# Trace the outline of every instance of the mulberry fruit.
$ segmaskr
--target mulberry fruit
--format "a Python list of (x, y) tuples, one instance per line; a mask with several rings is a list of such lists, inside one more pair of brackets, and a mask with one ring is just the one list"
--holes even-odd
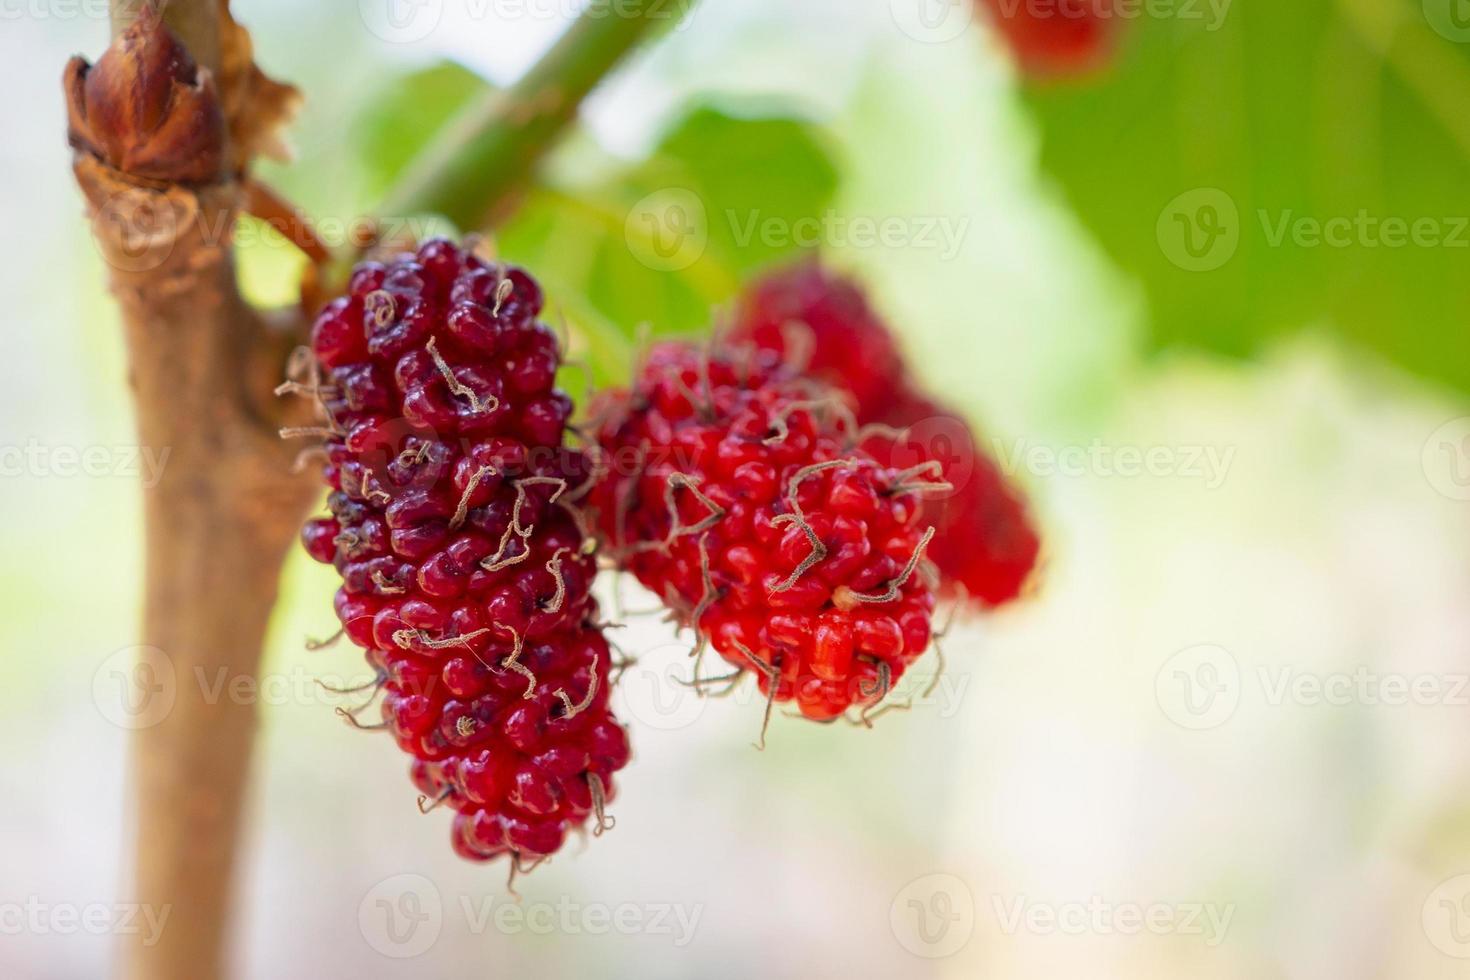
[(774, 351), (828, 383), (851, 393), (858, 423), (872, 428), (862, 447), (880, 461), (902, 469), (930, 459), (939, 464), (950, 489), (925, 496), (922, 519), (938, 530), (928, 554), (940, 571), (943, 591), (963, 593), (991, 608), (1016, 599), (1024, 589), (1036, 564), (1041, 543), (1022, 499), (961, 417), (916, 388), (892, 333), (854, 282), (832, 273), (813, 260), (776, 271), (750, 285), (738, 306), (728, 340)]
[(1060, 0), (1042, 5), (1016, 0), (975, 0), (987, 9), (995, 29), (1013, 53), (1020, 67), (1027, 75), (1049, 77), (1083, 74), (1101, 65), (1113, 49), (1119, 13), (1113, 0)]
[(856, 446), (859, 434), (835, 391), (789, 372), (778, 354), (753, 348), (704, 350), (673, 342), (653, 348), (631, 390), (604, 397), (599, 433), (604, 474), (593, 491), (599, 523), (615, 557), (739, 671), (753, 671), (768, 703), (794, 701), (806, 718), (829, 721), (854, 706), (867, 707), (881, 700), (930, 643), (934, 599), (921, 562), (933, 532), (920, 524), (920, 495), (934, 483), (928, 463), (905, 473), (880, 464)]
[(858, 419), (879, 420), (891, 414), (895, 401), (904, 397), (909, 389), (909, 373), (894, 337), (855, 282), (833, 273), (816, 261), (806, 260), (773, 272), (748, 284), (740, 299), (729, 339), (735, 343), (750, 343), (782, 354), (792, 363), (806, 366), (828, 383), (852, 394)]
[(313, 325), (311, 379), (286, 386), (317, 397), (328, 421), (325, 470), (331, 515), (306, 524), (302, 540), (313, 559), (334, 565), (343, 579), (334, 605), (346, 634), (378, 672), (383, 724), (413, 760), (411, 774), (423, 796), (454, 809), (453, 844), (459, 854), (478, 861), (504, 855), (534, 860), (559, 850), (567, 833), (595, 817), (598, 832), (605, 826), (603, 806), (613, 796), (613, 776), (630, 758), (626, 734), (608, 710), (609, 651), (589, 589), (595, 571), (594, 542), (584, 531), (575, 501), (590, 487), (587, 456), (562, 444), (572, 404), (553, 384), (561, 355), (554, 335), (537, 320), (543, 301), (537, 282), (520, 269), (492, 264), (445, 240), (433, 240), (384, 264), (366, 261), (355, 268), (347, 295), (328, 304)]

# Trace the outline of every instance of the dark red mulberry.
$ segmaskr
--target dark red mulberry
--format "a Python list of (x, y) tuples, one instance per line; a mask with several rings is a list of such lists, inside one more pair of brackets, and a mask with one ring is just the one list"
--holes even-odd
[(985, 605), (995, 607), (1019, 597), (1034, 571), (1041, 545), (1023, 499), (960, 416), (918, 390), (890, 330), (856, 284), (810, 260), (773, 273), (753, 283), (741, 301), (728, 339), (775, 351), (824, 380), (852, 394), (858, 422), (905, 432), (873, 430), (863, 447), (879, 460), (902, 469), (930, 459), (940, 464), (951, 489), (925, 498), (923, 519), (938, 530), (928, 554), (939, 569), (945, 591), (962, 591)]
[(602, 406), (607, 418), (598, 431), (606, 472), (594, 492), (600, 523), (616, 557), (737, 668), (755, 671), (762, 691), (779, 701), (794, 700), (808, 718), (826, 720), (881, 699), (928, 646), (934, 599), (920, 565), (931, 534), (919, 521), (924, 475), (883, 466), (856, 446), (839, 397), (824, 386), (791, 374), (776, 354), (751, 348), (705, 352), (678, 343), (653, 349), (631, 391), (612, 396)]
[(382, 722), (414, 760), (411, 774), (421, 793), (456, 810), (452, 843), (464, 857), (534, 859), (552, 853), (592, 816), (604, 827), (603, 805), (614, 794), (613, 775), (629, 761), (628, 739), (607, 706), (610, 655), (589, 590), (595, 570), (593, 542), (584, 532), (576, 502), (588, 488), (591, 468), (585, 455), (562, 444), (571, 402), (553, 386), (560, 355), (554, 334), (536, 320), (542, 305), (541, 289), (525, 271), (493, 264), (447, 241), (433, 240), (386, 263), (364, 262), (354, 271), (348, 295), (327, 305), (311, 334), (319, 373), (305, 388), (319, 396), (332, 433), (326, 445), (330, 517), (309, 521), (302, 535), (308, 553), (342, 573), (335, 608), (349, 639), (364, 648), (380, 679)]

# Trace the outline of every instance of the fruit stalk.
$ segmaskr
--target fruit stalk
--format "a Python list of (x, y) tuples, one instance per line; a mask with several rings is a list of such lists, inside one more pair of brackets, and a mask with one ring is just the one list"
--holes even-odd
[(439, 213), (464, 229), (480, 228), (496, 219), (523, 186), (538, 160), (575, 115), (580, 104), (598, 83), (640, 40), (659, 26), (672, 26), (695, 0), (595, 0), (586, 9), (546, 55), (509, 89), (491, 92), (467, 110), (424, 150), (378, 213), (392, 217)]

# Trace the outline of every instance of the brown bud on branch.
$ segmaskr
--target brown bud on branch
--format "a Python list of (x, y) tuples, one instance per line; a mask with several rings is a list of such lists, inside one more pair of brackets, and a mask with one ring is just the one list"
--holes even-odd
[(68, 62), (63, 79), (68, 103), (69, 141), (75, 149), (95, 155), (119, 171), (137, 177), (171, 182), (208, 183), (220, 178), (226, 140), (226, 123), (211, 72), (198, 66), (185, 48), (157, 16), (144, 16), (127, 29), (93, 66), (79, 56)]

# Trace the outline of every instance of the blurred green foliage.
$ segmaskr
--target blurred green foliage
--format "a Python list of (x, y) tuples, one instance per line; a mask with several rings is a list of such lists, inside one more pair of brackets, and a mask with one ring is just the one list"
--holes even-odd
[[(635, 336), (646, 326), (653, 334), (687, 333), (709, 328), (713, 310), (728, 302), (753, 270), (795, 251), (798, 239), (787, 231), (829, 207), (839, 178), (821, 133), (805, 121), (768, 115), (744, 116), (710, 105), (696, 105), (672, 124), (645, 160), (629, 162), (603, 156), (572, 178), (550, 166), (504, 225), (494, 229), (497, 251), (509, 260), (534, 268), (552, 298), (553, 308), (577, 325), (598, 383), (624, 379)], [(370, 161), (369, 190), (379, 196), (412, 160), (403, 148), (423, 145), (489, 84), (463, 67), (444, 62), (395, 81), (354, 128), (363, 160)]]
[(352, 130), (358, 158), (365, 169), (364, 191), (371, 202), (380, 201), (419, 151), (463, 109), (492, 86), (483, 78), (464, 66), (446, 61), (392, 79), (357, 120)]
[(836, 188), (837, 175), (815, 131), (799, 121), (775, 118), (741, 118), (710, 107), (696, 107), (672, 127), (647, 160), (614, 170), (592, 185), (569, 191), (550, 186), (538, 189), (499, 234), (501, 249), (508, 257), (531, 266), (550, 283), (589, 307), (586, 328), (599, 324), (629, 338), (645, 323), (654, 335), (699, 331), (711, 326), (712, 309), (729, 301), (751, 271), (794, 250), (794, 242), (760, 234), (755, 226), (789, 228), (826, 208)]
[(1099, 78), (1032, 87), (1025, 99), (1040, 121), (1044, 168), (1060, 182), (1070, 205), (1123, 269), (1141, 281), (1150, 300), (1152, 337), (1159, 346), (1186, 344), (1243, 356), (1304, 325), (1324, 324), (1419, 375), (1470, 388), (1470, 220), (1470, 47), (1435, 29), (1417, 3), (1386, 4), (1365, 0), (1237, 0), (1232, 4), (1176, 4), (1174, 17), (1150, 17), (1124, 24), (1125, 44), (1114, 65)]

